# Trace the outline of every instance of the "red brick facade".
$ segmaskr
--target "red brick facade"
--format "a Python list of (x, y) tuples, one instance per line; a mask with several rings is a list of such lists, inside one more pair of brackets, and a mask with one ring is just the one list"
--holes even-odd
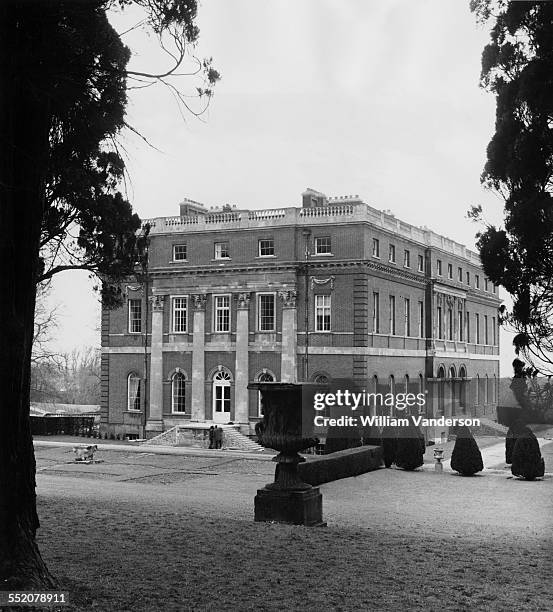
[[(144, 299), (144, 286), (129, 281), (124, 308), (102, 314), (102, 388), (103, 428), (111, 433), (148, 435), (187, 420), (212, 420), (217, 406), (216, 421), (240, 423), (244, 430), (250, 432), (258, 419), (258, 396), (245, 386), (263, 375), (279, 380), (314, 380), (317, 376), (348, 377), (381, 385), (402, 384), (406, 379), (426, 387), (439, 377), (453, 387), (457, 378), (473, 381), (464, 400), (472, 415), (494, 410), (499, 367), (498, 297), (494, 287), (484, 277), (477, 255), (454, 241), (397, 220), (391, 214), (372, 209), (356, 197), (330, 199), (309, 189), (303, 196), (304, 207), (253, 211), (208, 211), (197, 205), (181, 204), (181, 217), (151, 219), (149, 256), (148, 301)], [(141, 320), (131, 324), (129, 313), (132, 307)]]

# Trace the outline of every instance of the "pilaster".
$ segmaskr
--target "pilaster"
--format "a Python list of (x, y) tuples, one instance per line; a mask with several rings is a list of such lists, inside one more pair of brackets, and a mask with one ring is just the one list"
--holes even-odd
[(155, 295), (150, 298), (152, 305), (152, 322), (151, 345), (149, 393), (149, 412), (146, 423), (146, 431), (151, 432), (161, 432), (163, 429), (162, 417), (163, 409), (163, 358), (162, 354), (163, 332), (163, 322), (164, 302), (165, 296), (161, 295)]
[(249, 353), (248, 349), (249, 327), (249, 316), (250, 292), (241, 292), (235, 296), (237, 303), (237, 309), (235, 367), (235, 422), (247, 428), (249, 421), (249, 414), (248, 403), (249, 395), (247, 387), (249, 380)]
[(192, 353), (192, 390), (191, 419), (194, 421), (201, 421), (205, 420), (205, 356), (204, 352), (205, 346), (205, 311), (207, 296), (204, 294), (196, 294), (192, 296), (193, 312), (193, 330)]
[(283, 306), (282, 315), (282, 339), (281, 362), (281, 376), (280, 378), (282, 382), (297, 382), (297, 292), (294, 290), (279, 291), (279, 296), (282, 301)]

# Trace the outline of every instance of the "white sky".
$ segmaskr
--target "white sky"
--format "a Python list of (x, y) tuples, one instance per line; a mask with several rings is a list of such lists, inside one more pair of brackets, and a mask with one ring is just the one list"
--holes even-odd
[[(483, 190), (479, 181), (488, 142), (493, 131), (495, 99), (479, 87), (480, 57), (489, 34), (476, 24), (465, 0), (240, 0), (203, 0), (199, 10), (200, 39), (197, 56), (211, 56), (222, 76), (209, 109), (201, 121), (190, 116), (182, 118), (169, 91), (159, 87), (131, 92), (127, 118), (159, 151), (149, 147), (130, 133), (123, 136), (130, 180), (128, 196), (141, 218), (178, 215), (178, 203), (186, 196), (211, 206), (230, 203), (242, 208), (268, 208), (300, 205), (300, 193), (308, 186), (331, 195), (358, 194), (374, 207), (391, 210), (400, 218), (417, 225), (425, 225), (473, 248), (476, 226), (464, 217), (470, 204), (482, 203), (488, 220), (496, 223), (501, 217), (501, 201)], [(53, 300), (64, 305), (57, 343), (62, 350), (99, 343), (97, 302), (85, 273), (64, 273), (56, 279)], [(123, 38), (133, 51), (132, 69), (164, 69), (168, 62), (159, 52), (156, 39), (135, 31)], [(126, 30), (140, 19), (139, 13), (129, 11), (112, 19), (118, 31)], [(502, 333), (502, 375), (509, 375), (512, 356), (509, 337)], [(197, 83), (184, 77), (180, 89), (192, 91)]]

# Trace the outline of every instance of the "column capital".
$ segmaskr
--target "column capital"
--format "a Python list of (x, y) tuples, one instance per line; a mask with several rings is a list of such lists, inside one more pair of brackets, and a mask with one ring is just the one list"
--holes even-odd
[(205, 310), (207, 299), (207, 295), (205, 294), (193, 294), (192, 299), (194, 310), (198, 311), (202, 311)]
[(237, 301), (237, 305), (238, 309), (249, 309), (249, 306), (251, 297), (251, 293), (249, 292), (241, 292), (239, 293), (234, 295), (234, 299)]
[(279, 291), (278, 294), (283, 303), (284, 307), (292, 308), (296, 308), (297, 295), (297, 291), (293, 290), (287, 290), (283, 291)]
[(154, 295), (150, 297), (153, 312), (163, 312), (164, 305), (165, 295)]

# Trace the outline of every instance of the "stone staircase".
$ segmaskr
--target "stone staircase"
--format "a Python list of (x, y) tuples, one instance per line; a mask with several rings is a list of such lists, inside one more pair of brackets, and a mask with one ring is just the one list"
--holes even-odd
[(249, 451), (260, 452), (265, 449), (257, 442), (246, 436), (231, 425), (219, 425), (223, 430), (223, 448), (244, 450)]
[[(208, 431), (212, 423), (188, 423), (185, 425), (177, 425), (158, 435), (142, 443), (143, 445), (160, 446), (187, 446), (197, 448), (208, 448), (209, 442)], [(232, 450), (239, 450), (249, 452), (261, 452), (265, 449), (255, 441), (246, 436), (239, 431), (236, 426), (230, 425), (218, 425), (223, 431), (223, 449)]]

